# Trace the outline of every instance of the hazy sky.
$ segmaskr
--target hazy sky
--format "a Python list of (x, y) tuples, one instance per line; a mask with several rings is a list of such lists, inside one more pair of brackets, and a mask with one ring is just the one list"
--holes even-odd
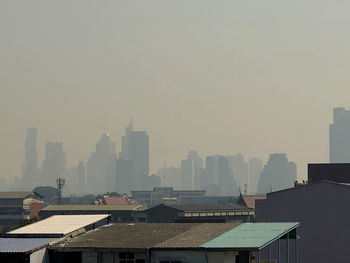
[(328, 162), (328, 126), (332, 119), (332, 107), (337, 106), (350, 106), (350, 15), (350, 2), (325, 0), (291, 1), (272, 0), (184, 1), (114, 1), (63, 0), (55, 1), (32, 1), (1, 0), (0, 5), (0, 177), (12, 177), (21, 174), (21, 166), (24, 160), (24, 144), (27, 127), (38, 127), (39, 165), (43, 161), (44, 141), (63, 141), (69, 165), (81, 160), (86, 160), (103, 132), (109, 131), (120, 152), (120, 138), (131, 116), (137, 129), (146, 129), (150, 136), (151, 173), (161, 166), (164, 160), (170, 165), (179, 165), (189, 150), (196, 149), (202, 157), (211, 154), (233, 154), (241, 152), (247, 157), (256, 156), (266, 161), (270, 152), (286, 152), (289, 159), (298, 163), (298, 178), (305, 178), (307, 162)]

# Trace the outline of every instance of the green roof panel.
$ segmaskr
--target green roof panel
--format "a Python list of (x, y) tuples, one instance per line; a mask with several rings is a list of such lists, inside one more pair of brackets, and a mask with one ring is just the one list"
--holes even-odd
[(254, 249), (261, 249), (266, 246), (280, 238), (289, 232), (293, 230), (299, 226), (299, 223), (295, 222), (291, 222), (289, 223), (246, 223), (242, 224), (235, 228), (219, 236), (206, 243), (202, 244), (201, 247), (206, 248), (228, 248), (243, 249), (247, 248)]

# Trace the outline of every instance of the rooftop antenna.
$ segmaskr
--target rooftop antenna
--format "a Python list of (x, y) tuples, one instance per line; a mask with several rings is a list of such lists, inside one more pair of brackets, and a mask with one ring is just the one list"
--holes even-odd
[(58, 202), (59, 206), (61, 204), (62, 196), (62, 190), (65, 184), (65, 179), (61, 178), (57, 178), (56, 183), (57, 183), (58, 193)]

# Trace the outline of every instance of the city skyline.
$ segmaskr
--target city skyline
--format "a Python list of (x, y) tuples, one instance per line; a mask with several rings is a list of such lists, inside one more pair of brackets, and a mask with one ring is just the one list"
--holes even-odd
[[(224, 155), (241, 152), (248, 158), (256, 156), (266, 162), (270, 152), (286, 152), (298, 165), (298, 179), (306, 179), (306, 163), (311, 162), (324, 162), (328, 160), (328, 126), (332, 118), (331, 108), (348, 104), (350, 77), (348, 73), (350, 66), (348, 58), (350, 34), (345, 26), (350, 20), (346, 12), (350, 4), (325, 0), (321, 5), (312, 0), (307, 3), (291, 2), (287, 4), (274, 0), (267, 3), (238, 1), (190, 3), (174, 2), (143, 3), (116, 1), (100, 4), (79, 0), (74, 2), (60, 1), (53, 3), (22, 3), (21, 8), (13, 1), (2, 2), (0, 10), (2, 39), (0, 69), (0, 118), (2, 122), (2, 135), (0, 141), (1, 175), (8, 178), (20, 175), (24, 149), (23, 140), (26, 127), (36, 127), (40, 133), (37, 145), (43, 145), (46, 141), (63, 141), (71, 162), (86, 160), (95, 147), (95, 140), (108, 131), (114, 139), (122, 137), (124, 125), (131, 116), (137, 121), (140, 128), (147, 131), (152, 138), (150, 171), (155, 171), (166, 160), (169, 165), (176, 164), (185, 152), (195, 149), (204, 156), (216, 153)], [(38, 159), (43, 160), (43, 147), (38, 150)]]

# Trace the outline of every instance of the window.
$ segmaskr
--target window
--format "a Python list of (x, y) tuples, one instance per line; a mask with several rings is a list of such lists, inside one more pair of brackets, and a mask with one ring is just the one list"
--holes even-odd
[(138, 217), (138, 222), (146, 222), (146, 218), (144, 217)]
[(119, 253), (119, 263), (144, 263), (147, 261), (144, 259), (136, 259), (135, 257), (135, 253), (127, 252), (123, 252)]

